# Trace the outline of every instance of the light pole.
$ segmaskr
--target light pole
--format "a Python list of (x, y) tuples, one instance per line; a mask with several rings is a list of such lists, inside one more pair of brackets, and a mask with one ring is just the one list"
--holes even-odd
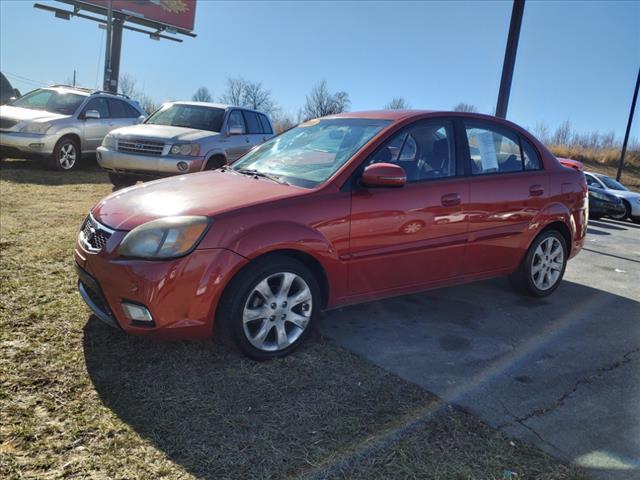
[(638, 94), (640, 83), (640, 69), (639, 67), (638, 74), (633, 97), (631, 105), (630, 112), (627, 125), (619, 162), (616, 178), (617, 181), (620, 181), (621, 176), (624, 163), (624, 159), (626, 152), (632, 122), (637, 101)]
[(512, 80), (523, 14), (525, 2), (525, 0), (514, 0), (504, 60), (501, 80), (495, 115), (501, 118), (506, 118)]

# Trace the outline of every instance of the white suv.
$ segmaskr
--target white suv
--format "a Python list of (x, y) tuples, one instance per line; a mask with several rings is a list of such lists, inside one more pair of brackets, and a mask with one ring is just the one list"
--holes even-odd
[(116, 128), (139, 123), (147, 116), (139, 103), (126, 96), (74, 87), (57, 85), (32, 91), (6, 105), (0, 106), (0, 158), (43, 158), (48, 160), (53, 168), (60, 170), (71, 170), (77, 167), (80, 159), (83, 155), (94, 153), (106, 134)]

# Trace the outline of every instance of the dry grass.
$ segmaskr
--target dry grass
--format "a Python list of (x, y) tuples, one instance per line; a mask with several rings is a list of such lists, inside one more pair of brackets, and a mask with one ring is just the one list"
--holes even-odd
[(429, 420), (425, 415), (442, 405), (437, 398), (318, 337), (296, 354), (280, 361), (258, 364), (228, 353), (211, 341), (163, 343), (125, 336), (93, 319), (77, 295), (71, 254), (78, 226), (91, 205), (111, 190), (105, 174), (93, 168), (67, 174), (42, 170), (35, 163), (6, 161), (1, 163), (0, 210), (0, 477), (10, 479), (160, 478), (247, 479), (303, 478), (467, 478), (500, 479), (507, 468), (520, 474), (519, 478), (576, 479), (581, 473), (525, 444), (514, 442), (469, 415), (446, 408)]
[[(558, 157), (573, 159), (583, 162), (587, 170), (605, 174), (615, 178), (620, 157), (620, 149), (590, 149), (578, 146), (551, 145), (549, 149), (552, 153)], [(633, 189), (640, 189), (640, 151), (636, 151), (628, 150), (625, 156), (625, 164), (621, 178), (622, 183)]]

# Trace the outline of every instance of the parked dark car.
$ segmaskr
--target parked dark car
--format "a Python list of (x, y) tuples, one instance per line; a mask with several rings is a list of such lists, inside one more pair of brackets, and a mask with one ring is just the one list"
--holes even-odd
[(5, 76), (0, 71), (0, 105), (8, 103), (11, 99), (21, 97), (19, 90), (14, 88)]
[(619, 216), (625, 213), (625, 207), (622, 199), (593, 186), (589, 186), (589, 219), (599, 219), (604, 216)]

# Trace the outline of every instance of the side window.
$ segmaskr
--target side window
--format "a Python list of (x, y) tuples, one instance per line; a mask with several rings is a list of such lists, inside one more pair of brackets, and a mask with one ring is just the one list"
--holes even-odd
[(601, 188), (600, 184), (598, 182), (595, 178), (588, 174), (584, 176), (588, 185), (596, 188)]
[(375, 153), (369, 163), (385, 162), (399, 164), (405, 171), (408, 182), (414, 182), (433, 179), (451, 177), (455, 175), (455, 157), (453, 153), (453, 139), (452, 126), (448, 123), (444, 124), (428, 122), (417, 125), (395, 135)]
[(470, 153), (472, 174), (502, 173), (523, 171), (523, 162), (518, 137), (508, 132), (482, 126), (477, 126), (466, 124), (466, 131)]
[(248, 111), (242, 111), (246, 122), (247, 128), (247, 133), (252, 134), (263, 134), (262, 128), (259, 121), (256, 113)]
[(127, 103), (121, 100), (109, 99), (108, 101), (112, 119), (113, 118), (136, 118), (141, 115), (131, 106)]
[(259, 115), (259, 119), (262, 126), (263, 133), (268, 134), (272, 134), (273, 132), (269, 121), (266, 115), (260, 114)]
[(523, 138), (521, 138), (521, 141), (524, 159), (524, 166), (525, 170), (538, 170), (542, 168), (542, 163), (539, 156), (537, 152), (531, 144)]
[(101, 119), (110, 117), (108, 105), (106, 98), (94, 98), (88, 102), (83, 111), (85, 113), (90, 110), (95, 110), (99, 112)]
[(228, 128), (234, 128), (236, 127), (241, 129), (244, 135), (246, 131), (244, 120), (242, 114), (240, 110), (233, 110), (230, 114), (228, 120)]

